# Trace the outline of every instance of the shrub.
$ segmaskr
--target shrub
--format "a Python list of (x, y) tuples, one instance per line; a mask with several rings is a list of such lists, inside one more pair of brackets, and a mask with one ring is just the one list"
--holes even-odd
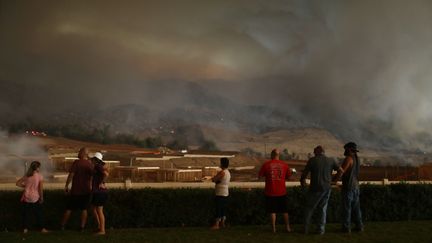
[[(116, 189), (109, 192), (110, 198), (105, 208), (107, 219), (107, 227), (121, 228), (187, 226), (207, 226), (212, 218), (214, 208), (213, 189), (155, 189), (147, 188), (143, 189), (122, 190)], [(432, 185), (422, 184), (418, 185), (396, 184), (388, 186), (365, 185), (361, 186), (361, 204), (364, 221), (423, 220), (432, 220)], [(236, 225), (255, 225), (268, 224), (268, 217), (265, 211), (263, 189), (231, 189), (227, 215), (229, 224)], [(0, 191), (0, 228), (16, 229), (20, 228), (21, 211), (19, 201), (21, 192), (15, 191)], [(61, 190), (45, 191), (44, 215), (47, 226), (53, 229), (57, 228), (63, 212), (65, 203), (65, 198)], [(304, 202), (306, 190), (300, 187), (288, 188), (288, 201), (291, 223), (302, 223)], [(330, 199), (328, 209), (328, 222), (339, 222), (340, 210), (340, 194), (339, 190), (333, 190)], [(79, 213), (75, 211), (69, 223), (73, 227), (78, 227)]]

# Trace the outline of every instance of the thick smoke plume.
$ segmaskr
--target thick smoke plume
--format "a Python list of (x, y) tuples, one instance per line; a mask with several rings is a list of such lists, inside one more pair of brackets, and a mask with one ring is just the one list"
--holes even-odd
[(86, 111), (123, 104), (140, 104), (157, 111), (151, 115), (158, 116), (177, 107), (189, 108), (190, 98), (186, 83), (195, 83), (222, 97), (228, 97), (234, 104), (261, 105), (283, 112), (295, 120), (325, 128), (343, 138), (386, 147), (427, 149), (431, 143), (432, 97), (431, 67), (432, 45), (432, 3), (428, 1), (275, 1), (268, 1), (48, 1), (28, 2), (16, 1), (1, 1), (0, 30), (0, 110), (12, 120), (73, 110)]

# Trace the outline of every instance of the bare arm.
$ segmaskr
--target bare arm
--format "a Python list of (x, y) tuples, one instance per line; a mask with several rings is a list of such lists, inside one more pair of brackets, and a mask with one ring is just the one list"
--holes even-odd
[(25, 182), (24, 184), (25, 177), (20, 178), (16, 183), (16, 186), (21, 187), (25, 187)]
[(40, 181), (39, 184), (39, 194), (40, 196), (39, 203), (43, 203), (44, 202), (43, 189), (43, 181)]
[(103, 168), (103, 180), (105, 180), (109, 175), (108, 169), (107, 169), (105, 165)]
[(224, 177), (225, 173), (223, 170), (219, 172), (212, 178), (213, 183), (214, 182), (217, 183)]
[(69, 185), (72, 180), (74, 176), (74, 173), (72, 172), (71, 171), (68, 175), (65, 186), (65, 192), (68, 193), (69, 191)]
[(337, 173), (333, 179), (334, 182), (339, 181), (341, 177), (345, 171), (346, 171), (351, 167), (353, 163), (353, 159), (350, 157), (346, 157), (343, 162), (340, 168), (338, 169)]

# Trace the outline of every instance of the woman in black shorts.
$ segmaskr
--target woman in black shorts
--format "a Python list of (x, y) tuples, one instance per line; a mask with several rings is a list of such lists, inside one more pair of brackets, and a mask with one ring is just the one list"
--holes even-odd
[(105, 168), (105, 164), (102, 160), (103, 157), (101, 153), (96, 152), (93, 158), (91, 159), (94, 165), (94, 171), (92, 185), (92, 201), (93, 213), (97, 222), (98, 226), (98, 230), (96, 234), (101, 235), (105, 235), (105, 216), (103, 211), (103, 207), (108, 199), (108, 194), (107, 189), (105, 185), (105, 180), (109, 173), (108, 172), (107, 168)]

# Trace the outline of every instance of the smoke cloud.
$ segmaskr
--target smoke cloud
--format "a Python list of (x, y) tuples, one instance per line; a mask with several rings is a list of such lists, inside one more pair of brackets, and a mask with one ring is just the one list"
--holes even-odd
[(282, 112), (299, 121), (326, 128), (342, 138), (389, 146), (425, 149), (431, 144), (432, 97), (431, 67), (432, 57), (432, 3), (428, 1), (276, 1), (101, 1), (32, 1), (3, 1), (0, 6), (0, 78), (1, 82), (0, 109), (4, 114), (21, 119), (35, 114), (106, 107), (124, 104), (141, 104), (161, 111), (187, 106), (190, 102), (187, 83), (193, 82), (236, 104), (263, 105)]
[(20, 177), (24, 175), (28, 167), (32, 161), (37, 160), (41, 162), (41, 170), (43, 174), (47, 174), (47, 172), (52, 170), (51, 166), (48, 162), (48, 154), (43, 148), (41, 144), (36, 140), (31, 138), (24, 135), (20, 136), (9, 136), (5, 131), (0, 131), (0, 174), (4, 180), (7, 176), (14, 177)]

